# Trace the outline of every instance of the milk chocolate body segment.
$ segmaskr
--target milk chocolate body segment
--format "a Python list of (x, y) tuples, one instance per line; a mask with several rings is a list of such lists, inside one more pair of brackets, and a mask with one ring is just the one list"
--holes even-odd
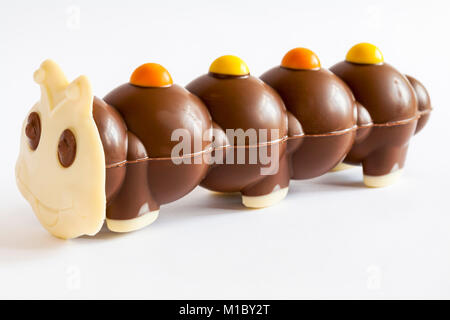
[[(223, 56), (214, 61), (210, 68), (210, 72), (197, 78), (186, 86), (188, 90), (199, 97), (207, 107), (217, 128), (224, 130), (254, 130), (257, 134), (257, 140), (251, 142), (247, 139), (238, 139), (237, 136), (227, 138), (229, 145), (222, 148), (223, 163), (213, 164), (201, 185), (213, 191), (224, 192), (240, 192), (243, 196), (243, 204), (250, 207), (265, 207), (279, 201), (286, 195), (289, 182), (289, 169), (287, 161), (286, 142), (288, 131), (288, 114), (280, 97), (274, 90), (258, 79), (248, 74), (248, 68), (242, 60), (233, 56)], [(257, 155), (266, 154), (277, 162), (273, 171), (263, 174), (261, 170), (270, 165), (262, 164), (258, 155), (256, 163), (248, 163), (252, 153)], [(242, 152), (246, 163), (238, 163), (238, 152)], [(301, 136), (301, 127), (298, 123), (297, 134)], [(267, 132), (261, 133), (261, 128)]]
[(416, 129), (418, 117), (417, 100), (412, 88), (404, 76), (388, 64), (374, 65), (357, 64), (345, 61), (331, 67), (332, 71), (347, 83), (352, 90), (357, 100), (369, 113), (374, 125), (367, 137), (354, 144), (343, 162), (350, 164), (362, 164), (364, 175), (383, 177), (403, 168), (409, 142)]
[[(205, 130), (209, 130), (212, 125), (210, 116), (200, 99), (178, 85), (174, 84), (169, 87), (142, 87), (127, 83), (113, 90), (103, 98), (107, 103), (116, 108), (123, 118), (129, 131), (133, 132), (143, 143), (147, 151), (150, 158), (164, 158), (171, 157), (172, 150), (180, 141), (171, 141), (172, 132), (177, 129), (183, 129), (188, 131), (190, 135), (192, 148), (189, 153), (193, 153), (205, 150), (209, 147), (209, 142), (203, 140), (203, 134)], [(200, 150), (194, 150), (195, 140), (203, 142)]]
[(358, 64), (346, 61), (343, 61), (331, 67), (330, 70), (343, 80), (351, 89), (357, 101), (368, 110), (374, 124), (383, 124), (415, 119), (418, 115), (417, 102), (416, 96), (411, 85), (404, 75), (399, 72), (393, 67), (386, 63), (374, 65)]
[[(126, 125), (127, 131), (126, 148), (127, 152), (125, 166), (120, 159), (107, 167), (110, 173), (107, 177), (115, 187), (120, 184), (120, 190), (114, 191), (117, 195), (109, 198), (106, 214), (108, 225), (113, 231), (124, 232), (143, 226), (133, 221), (118, 221), (137, 219), (142, 220), (141, 216), (148, 214), (157, 215), (160, 205), (174, 201), (184, 196), (197, 186), (206, 174), (208, 167), (208, 163), (202, 160), (206, 153), (211, 153), (210, 141), (204, 139), (205, 131), (212, 130), (212, 124), (210, 116), (206, 108), (200, 100), (183, 88), (175, 84), (170, 84), (163, 87), (150, 87), (138, 86), (132, 83), (126, 83), (110, 92), (104, 99), (106, 103), (118, 112)], [(184, 148), (179, 156), (190, 160), (176, 165), (172, 158), (172, 150), (180, 141), (172, 140), (172, 133), (178, 129), (183, 129), (188, 133), (191, 140), (189, 149)], [(200, 150), (195, 150), (196, 141), (200, 141)], [(117, 189), (107, 184), (106, 189)], [(121, 176), (125, 168), (125, 177)]]
[(320, 67), (320, 61), (312, 51), (304, 48), (297, 48), (288, 52), (282, 60), (282, 65), (271, 69), (262, 75), (261, 79), (277, 91), (283, 100), (287, 109), (301, 125), (304, 133), (303, 143), (294, 148), (289, 156), (291, 171), (291, 179), (307, 179), (319, 176), (327, 172), (338, 164), (345, 156), (353, 143), (355, 137), (357, 105), (349, 88), (344, 82), (328, 70)]
[[(363, 43), (353, 47), (347, 55), (347, 60), (334, 65), (330, 70), (338, 76), (349, 86), (358, 102), (364, 109), (358, 108), (358, 119), (360, 120), (357, 139), (344, 160), (347, 164), (362, 164), (365, 184), (371, 187), (380, 187), (393, 183), (398, 177), (404, 165), (410, 138), (416, 133), (418, 121), (421, 116), (419, 111), (418, 98), (422, 101), (423, 109), (430, 110), (428, 96), (423, 86), (418, 84), (413, 80), (408, 81), (406, 77), (384, 61), (378, 49), (372, 45)], [(369, 123), (369, 116), (373, 124), (371, 128), (364, 128), (362, 121), (365, 117)], [(415, 93), (414, 84), (418, 88)], [(424, 124), (427, 119), (422, 119)], [(370, 52), (371, 56), (365, 56)], [(427, 110), (424, 114), (428, 114)]]

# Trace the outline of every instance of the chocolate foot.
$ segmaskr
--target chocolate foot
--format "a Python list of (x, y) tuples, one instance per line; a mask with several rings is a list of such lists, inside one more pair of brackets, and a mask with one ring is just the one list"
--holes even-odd
[(373, 188), (384, 187), (394, 184), (399, 178), (404, 170), (400, 169), (385, 175), (380, 176), (376, 176), (364, 175), (363, 179), (364, 183), (367, 187)]
[(128, 232), (137, 230), (150, 224), (156, 220), (159, 210), (159, 205), (155, 200), (150, 191), (148, 183), (148, 165), (147, 154), (145, 148), (138, 138), (132, 133), (128, 131), (128, 150), (127, 159), (129, 162), (126, 166), (126, 174), (122, 185), (118, 193), (107, 207), (106, 214), (107, 225), (110, 230), (116, 232)]
[(258, 196), (247, 196), (243, 194), (242, 197), (242, 201), (243, 205), (249, 208), (262, 208), (271, 206), (279, 202), (285, 198), (288, 192), (288, 187), (284, 187), (286, 188), (278, 189), (278, 190), (266, 195)]
[(141, 229), (153, 223), (157, 219), (159, 214), (159, 210), (148, 212), (135, 218), (126, 220), (110, 219), (106, 219), (107, 226), (110, 231), (122, 233), (134, 231)]
[(275, 204), (285, 198), (288, 192), (288, 187), (290, 178), (289, 175), (289, 165), (285, 154), (280, 160), (277, 174), (269, 175), (261, 181), (242, 190), (242, 202), (244, 206), (251, 208), (264, 208)]
[(390, 185), (396, 182), (399, 177), (405, 161), (408, 145), (401, 147), (385, 147), (371, 153), (362, 163), (363, 167), (364, 181), (365, 185), (369, 187), (382, 187)]
[(345, 162), (341, 162), (332, 169), (331, 168), (330, 172), (337, 172), (346, 170), (351, 169), (355, 167), (357, 167), (356, 166), (344, 163)]

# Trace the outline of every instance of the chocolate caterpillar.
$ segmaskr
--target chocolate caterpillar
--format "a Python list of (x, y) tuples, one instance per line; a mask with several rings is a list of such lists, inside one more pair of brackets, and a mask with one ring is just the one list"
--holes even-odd
[(113, 90), (102, 99), (93, 96), (89, 81), (84, 75), (69, 83), (60, 68), (50, 60), (45, 61), (33, 76), (41, 88), (41, 99), (31, 110), (23, 125), (20, 152), (16, 167), (17, 184), (43, 226), (55, 236), (66, 239), (84, 235), (96, 235), (105, 221), (109, 229), (116, 232), (129, 232), (151, 224), (158, 216), (160, 206), (181, 198), (199, 185), (216, 192), (240, 192), (244, 206), (255, 208), (266, 207), (277, 203), (286, 196), (290, 179), (308, 179), (351, 165), (362, 165), (365, 184), (370, 187), (380, 187), (393, 183), (403, 168), (410, 138), (425, 126), (431, 110), (430, 99), (424, 86), (412, 77), (405, 76), (384, 61), (380, 50), (371, 44), (361, 43), (351, 48), (344, 60), (328, 70), (321, 67), (318, 57), (309, 49), (295, 48), (285, 55), (280, 66), (274, 67), (258, 78), (251, 76), (247, 65), (236, 56), (222, 56), (212, 63), (208, 73), (195, 79), (184, 88), (174, 84), (168, 71), (158, 64), (144, 64), (134, 71), (129, 82)]

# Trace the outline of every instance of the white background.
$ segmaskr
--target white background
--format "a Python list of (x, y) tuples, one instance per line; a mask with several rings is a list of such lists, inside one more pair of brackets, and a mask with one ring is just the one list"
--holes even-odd
[[(0, 90), (1, 96), (0, 155), (0, 298), (450, 298), (450, 221), (449, 188), (450, 48), (448, 36), (450, 29), (449, 1), (247, 1), (98, 1), (0, 1)], [(326, 175), (311, 181), (292, 181), (288, 197), (279, 205), (258, 211), (243, 209), (239, 198), (215, 196), (200, 188), (179, 201), (163, 207), (158, 221), (144, 230), (126, 235), (115, 235), (105, 231), (94, 238), (85, 237), (70, 241), (56, 240), (42, 228), (15, 186), (14, 166), (18, 150), (21, 123), (28, 110), (39, 97), (39, 88), (32, 80), (33, 72), (45, 58), (52, 58), (60, 64), (71, 80), (81, 74), (89, 75), (97, 96), (102, 96), (118, 85), (127, 81), (133, 69), (144, 62), (159, 62), (168, 68), (175, 82), (184, 85), (207, 70), (213, 59), (224, 54), (234, 54), (243, 58), (255, 76), (278, 64), (286, 51), (297, 46), (309, 47), (318, 54), (324, 68), (342, 60), (351, 45), (362, 41), (371, 42), (379, 46), (388, 62), (419, 79), (426, 85), (431, 95), (434, 111), (427, 128), (412, 140), (403, 179), (396, 185), (383, 189), (367, 189), (362, 186), (360, 169)]]

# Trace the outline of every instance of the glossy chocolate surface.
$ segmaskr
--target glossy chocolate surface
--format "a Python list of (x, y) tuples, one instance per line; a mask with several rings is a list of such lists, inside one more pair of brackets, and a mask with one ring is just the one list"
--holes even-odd
[(102, 143), (105, 155), (106, 173), (106, 178), (105, 189), (107, 202), (110, 202), (112, 198), (116, 195), (122, 184), (125, 176), (126, 170), (125, 164), (127, 157), (128, 142), (126, 125), (121, 116), (116, 109), (108, 104), (103, 100), (97, 97), (94, 97), (93, 104), (93, 115)]
[(412, 87), (405, 76), (387, 63), (374, 65), (364, 64), (358, 64), (342, 61), (329, 69), (343, 80), (351, 89), (357, 101), (366, 108), (372, 119), (375, 124), (380, 124), (405, 120), (412, 119), (418, 116), (417, 99)]
[(430, 116), (430, 113), (432, 109), (431, 102), (429, 95), (426, 89), (422, 83), (416, 79), (408, 75), (406, 75), (407, 78), (414, 90), (417, 98), (418, 104), (418, 108), (420, 116), (415, 132), (416, 134), (421, 131), (428, 121)]
[(371, 117), (369, 113), (358, 101), (355, 102), (357, 107), (355, 110), (357, 114), (357, 130), (355, 138), (355, 142), (359, 142), (366, 138), (370, 132), (372, 127), (373, 127), (373, 123)]
[(345, 162), (354, 165), (362, 164), (364, 173), (373, 176), (378, 176), (387, 174), (393, 171), (404, 167), (409, 142), (415, 131), (417, 121), (411, 121), (403, 124), (388, 126), (374, 126), (367, 138), (360, 142), (354, 144), (351, 150), (347, 155)]
[[(228, 76), (209, 73), (199, 77), (187, 85), (187, 89), (198, 96), (205, 104), (210, 112), (214, 122), (216, 130), (239, 129), (245, 130), (250, 129), (267, 129), (270, 135), (270, 129), (278, 129), (278, 134), (274, 137), (263, 137), (264, 141), (273, 141), (268, 145), (262, 145), (259, 136), (257, 143), (250, 144), (248, 140), (244, 142), (237, 140), (230, 142), (225, 133), (215, 135), (217, 140), (216, 147), (225, 144), (232, 144), (223, 148), (217, 148), (214, 152), (215, 157), (223, 156), (223, 164), (213, 164), (201, 185), (211, 190), (223, 192), (240, 192), (244, 195), (253, 196), (265, 195), (280, 188), (288, 187), (289, 181), (289, 170), (286, 155), (286, 139), (288, 132), (288, 114), (280, 97), (273, 89), (257, 78), (250, 76)], [(260, 155), (260, 152), (268, 155), (272, 155), (277, 163), (277, 170), (268, 175), (261, 175), (261, 168), (270, 166), (262, 164), (259, 155), (254, 163), (248, 163), (251, 153)], [(300, 124), (291, 118), (293, 125), (291, 133), (297, 135), (303, 133)], [(238, 161), (237, 156), (239, 150), (243, 151), (245, 161), (241, 165)], [(232, 159), (231, 163), (226, 163), (226, 159)]]
[[(382, 176), (403, 168), (410, 139), (415, 131), (419, 116), (418, 103), (414, 90), (406, 77), (391, 66), (385, 63), (375, 65), (357, 64), (344, 61), (333, 66), (331, 70), (344, 80), (351, 89), (360, 105), (358, 109), (358, 116), (359, 126), (357, 139), (344, 161), (351, 164), (362, 164), (364, 174), (371, 176)], [(365, 126), (364, 122), (369, 123), (369, 116), (374, 124)]]
[(406, 75), (407, 78), (413, 88), (417, 98), (418, 106), (419, 111), (423, 112), (424, 111), (429, 111), (432, 109), (429, 95), (426, 89), (422, 83), (416, 79), (408, 75)]
[[(282, 101), (279, 96), (275, 91), (260, 80), (252, 76), (231, 76), (219, 75), (208, 73), (194, 80), (186, 86), (188, 90), (199, 97), (206, 105), (213, 119), (223, 130), (230, 129), (253, 129), (257, 130), (262, 129), (277, 129), (279, 133), (274, 140), (286, 137), (287, 133), (287, 119), (286, 110)], [(265, 137), (267, 141), (272, 141), (271, 137)], [(237, 140), (235, 145), (241, 144)]]
[(147, 181), (148, 177), (148, 161), (137, 162), (133, 162), (134, 160), (147, 158), (147, 153), (144, 146), (136, 136), (132, 133), (128, 132), (128, 145), (127, 160), (131, 162), (126, 164), (126, 174), (118, 194), (114, 198), (108, 205), (107, 210), (107, 217), (110, 219), (115, 219), (119, 220), (135, 218), (150, 211), (160, 209), (152, 195)]
[(289, 69), (279, 66), (268, 71), (261, 76), (261, 79), (277, 91), (283, 100), (286, 107), (300, 122), (305, 134), (324, 134), (351, 128), (355, 125), (354, 108), (354, 99), (352, 93), (345, 83), (329, 71), (323, 68), (316, 70), (297, 70)]
[(316, 70), (296, 70), (278, 66), (261, 75), (261, 79), (271, 86), (280, 94), (288, 110), (293, 115), (288, 124), (295, 124), (294, 119), (300, 124), (305, 135), (301, 143), (289, 140), (289, 160), (291, 179), (307, 179), (319, 176), (327, 172), (342, 160), (351, 147), (355, 137), (357, 113), (357, 107), (352, 93), (346, 84), (331, 72), (323, 68)]
[(209, 167), (204, 159), (209, 157), (210, 152), (205, 152), (204, 154), (196, 155), (190, 158), (191, 163), (182, 163), (178, 165), (174, 163), (171, 159), (148, 161), (148, 184), (153, 196), (159, 205), (169, 203), (181, 198), (190, 192), (201, 183), (208, 171)]
[[(250, 147), (231, 147), (215, 150), (215, 157), (223, 156), (222, 163), (212, 165), (201, 185), (208, 189), (221, 192), (234, 192), (239, 191), (247, 195), (263, 195), (271, 193), (277, 186), (283, 188), (289, 185), (289, 175), (288, 168), (285, 156), (287, 143), (276, 143), (268, 146)], [(261, 163), (259, 156), (255, 164), (249, 161), (251, 154), (255, 155), (260, 153), (260, 151), (270, 156), (274, 151), (279, 155), (274, 160), (278, 162), (277, 171), (274, 170), (271, 175), (261, 175), (261, 169), (270, 167)], [(238, 161), (238, 148), (243, 151), (245, 160), (240, 164)], [(232, 159), (233, 163), (227, 164), (225, 158)]]
[[(209, 166), (203, 157), (208, 158), (211, 150), (205, 148), (199, 155), (182, 154), (190, 161), (176, 165), (170, 157), (171, 147), (163, 146), (163, 141), (152, 142), (154, 140), (140, 137), (131, 130), (133, 128), (142, 134), (152, 134), (169, 140), (164, 142), (169, 145), (179, 143), (170, 141), (169, 131), (180, 128), (187, 129), (196, 138), (203, 137), (204, 132), (210, 128), (212, 124), (209, 114), (202, 102), (184, 89), (178, 86), (171, 90), (167, 88), (143, 88), (130, 85), (124, 85), (107, 96), (120, 105), (124, 113), (132, 124), (126, 123), (127, 118), (122, 116), (117, 107), (98, 98), (94, 98), (93, 113), (104, 149), (106, 165), (106, 183), (105, 190), (107, 198), (107, 218), (121, 220), (135, 218), (150, 211), (158, 210), (160, 205), (174, 201), (182, 197), (196, 187), (205, 176)], [(158, 122), (158, 128), (150, 126)], [(148, 150), (160, 150), (151, 154)], [(151, 149), (152, 143), (156, 145), (155, 149)], [(132, 112), (140, 114), (140, 118)], [(162, 130), (158, 134), (155, 130)], [(209, 148), (209, 141), (205, 143)], [(199, 161), (195, 162), (198, 157)]]
[(322, 175), (328, 172), (344, 159), (353, 144), (355, 136), (355, 130), (351, 130), (343, 134), (335, 135), (310, 136), (306, 135), (303, 139), (302, 144), (290, 155), (291, 175), (291, 179), (311, 179)]
[[(191, 137), (191, 149), (189, 153), (197, 152), (205, 150), (209, 147), (209, 142), (203, 140), (203, 132), (212, 126), (210, 115), (201, 101), (196, 97), (183, 88), (175, 84), (168, 87), (140, 87), (127, 83), (110, 92), (104, 99), (105, 101), (116, 108), (122, 116), (129, 130), (135, 134), (141, 140), (147, 151), (150, 158), (165, 158), (170, 157), (173, 147), (179, 143), (179, 141), (171, 141), (171, 137), (174, 130), (182, 128), (188, 131)], [(195, 140), (202, 141), (202, 150), (194, 150)]]
[(93, 106), (93, 116), (97, 126), (105, 153), (105, 162), (107, 167), (115, 165), (124, 162), (127, 158), (127, 127), (121, 116), (114, 107), (108, 104), (103, 100), (97, 97), (94, 97)]

